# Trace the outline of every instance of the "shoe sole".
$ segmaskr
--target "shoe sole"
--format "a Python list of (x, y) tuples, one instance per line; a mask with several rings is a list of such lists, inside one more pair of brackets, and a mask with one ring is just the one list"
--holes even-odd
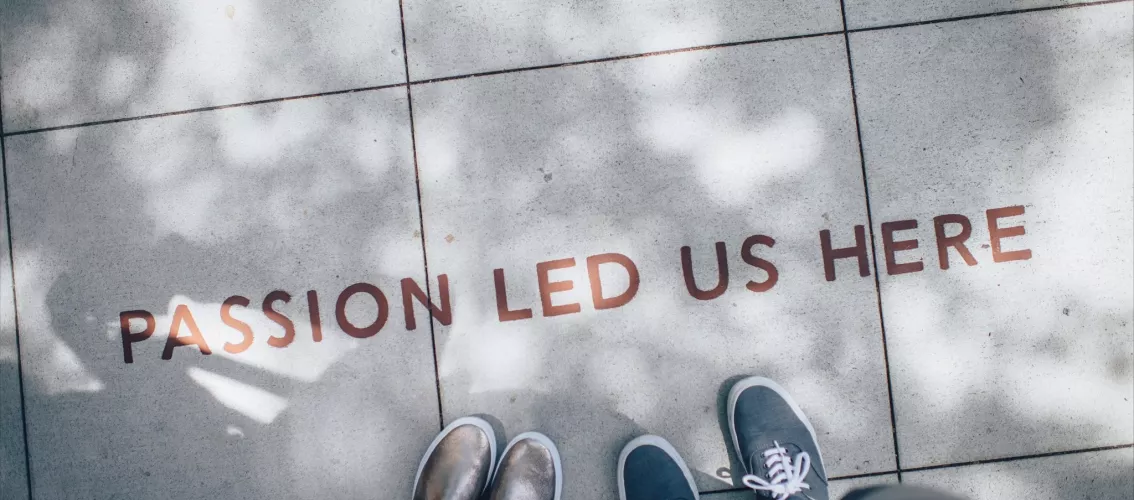
[(693, 500), (699, 500), (699, 491), (686, 464), (672, 445), (663, 438), (653, 435), (645, 435), (634, 439), (626, 444), (619, 456), (617, 476), (620, 500), (626, 500), (624, 469), (626, 459), (631, 452), (639, 447), (649, 445), (657, 447), (662, 450), (676, 462), (686, 479), (693, 494)]
[[(821, 451), (817, 437), (813, 427), (801, 409), (785, 389), (775, 382), (765, 377), (753, 376), (739, 381), (732, 386), (729, 393), (727, 410), (729, 429), (737, 458), (743, 467), (747, 467), (739, 445), (735, 424), (735, 405), (740, 395), (746, 390), (753, 387), (765, 387), (772, 390), (785, 400), (796, 415), (802, 421), (809, 432), (815, 444), (820, 463), (823, 464)], [(746, 471), (750, 475), (753, 471)]]
[[(513, 446), (521, 441), (530, 439), (540, 444), (549, 450), (552, 458), (555, 476), (554, 496), (552, 500), (560, 500), (562, 489), (562, 468), (561, 457), (555, 444), (546, 435), (536, 432), (525, 432), (512, 439), (500, 455), (501, 459), (506, 456)], [(489, 484), (494, 486), (496, 479), (496, 475), (500, 469), (496, 467)]]
[(489, 481), (486, 482), (485, 491), (488, 488), (495, 473), (495, 467), (497, 459), (496, 449), (497, 445), (495, 434), (490, 424), (484, 420), (476, 417), (462, 417), (452, 422), (441, 431), (433, 440), (422, 458), (414, 478), (414, 487), (411, 495), (411, 499), (416, 496), (416, 489), (421, 477), (424, 468), (428, 460), (442, 439), (455, 429), (465, 425), (472, 425), (479, 428), (487, 435), (490, 447), (491, 457), (488, 476)]

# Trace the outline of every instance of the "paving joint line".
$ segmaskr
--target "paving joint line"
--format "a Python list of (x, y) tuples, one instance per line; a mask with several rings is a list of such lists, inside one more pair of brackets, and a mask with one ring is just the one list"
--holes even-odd
[[(389, 84), (257, 100), (150, 114), (15, 131), (1, 133), (5, 136), (15, 136), (100, 125), (173, 116), (294, 100), (409, 86), (419, 85), (479, 77), (599, 63), (713, 49), (791, 40), (902, 28), (907, 27), (943, 23), (1044, 11), (1089, 7), (1109, 4), (1134, 2), (1134, 0), (1101, 0), (1091, 2), (1012, 10), (903, 23), (851, 29), (846, 28), (844, 15), (844, 30), (730, 42), (664, 50), (542, 65), (489, 71), (440, 77), (414, 81), (408, 78), (408, 56), (403, 49), (403, 59), (407, 67), (405, 83)], [(403, 18), (403, 47), (406, 46)]]
[(1115, 450), (1127, 448), (1134, 448), (1134, 443), (1127, 443), (1123, 444), (1070, 450), (1039, 453), (1008, 457), (976, 460), (963, 462), (935, 465), (914, 467), (902, 469), (903, 472), (916, 472), (969, 466), (986, 464), (1010, 462), (1014, 461), (1089, 453)]
[(431, 291), (431, 277), (429, 272), (422, 200), (422, 194), (416, 142), (415, 124), (412, 101), (412, 91), (410, 83), (410, 73), (404, 16), (404, 0), (399, 0), (399, 10), (401, 26), (405, 86), (410, 129), (419, 224), (419, 229), (425, 281), (426, 303), (432, 353), (438, 416), (439, 430), (443, 430), (445, 425), (444, 420), (442, 391), (439, 373), (439, 364), (432, 303), (433, 299)]
[(857, 103), (857, 93), (849, 38), (850, 34), (847, 27), (845, 0), (839, 0), (842, 14), (844, 44), (852, 102), (851, 100), (856, 133), (870, 244), (870, 252), (873, 269), (873, 275), (876, 293), (876, 303), (880, 329), (891, 430), (891, 434), (895, 466), (899, 483), (902, 479), (902, 468), (900, 456), (894, 401), (894, 394), (888, 352), (888, 346), (883, 309), (879, 270), (873, 224), (873, 218), (862, 137), (859, 110)]
[(872, 27), (856, 28), (848, 31), (854, 33), (893, 29), (942, 23), (947, 23), (986, 18), (1030, 13), (1044, 11), (1080, 8), (1119, 3), (1129, 2), (1133, 0), (1100, 0), (1098, 1), (1029, 8), (960, 16), (940, 19), (902, 23)]
[[(28, 420), (26, 415), (27, 401), (23, 368), (18, 315), (15, 273), (14, 251), (12, 242), (13, 236), (11, 220), (12, 214), (10, 193), (8, 185), (9, 181), (6, 162), (6, 145), (3, 132), (3, 110), (0, 108), (0, 172), (3, 176), (3, 186), (5, 217), (4, 223), (6, 225), (9, 271), (11, 282), (13, 326), (16, 368), (20, 402), (20, 415), (23, 433), (24, 465), (28, 500), (33, 499), (33, 490), (32, 471), (30, 463), (31, 450), (29, 444)], [(0, 85), (0, 103), (3, 95), (2, 85)]]
[(387, 89), (406, 86), (406, 83), (389, 84), (315, 93), (265, 99), (204, 107), (134, 116), (55, 126), (4, 133), (4, 137), (16, 136), (110, 124), (176, 116), (228, 109), (297, 100)]
[(729, 42), (663, 50), (640, 53), (620, 55), (566, 62), (481, 72), (441, 77), (412, 81), (410, 85), (420, 85), (472, 78), (567, 67), (667, 55), (689, 52), (697, 52), (730, 47), (784, 41), (839, 35), (843, 33), (841, 30), (825, 32)]

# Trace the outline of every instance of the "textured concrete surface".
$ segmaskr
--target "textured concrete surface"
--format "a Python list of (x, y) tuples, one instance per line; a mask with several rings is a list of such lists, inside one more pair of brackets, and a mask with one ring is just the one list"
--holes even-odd
[(411, 78), (415, 80), (520, 67), (542, 65), (704, 45), (838, 31), (843, 28), (838, 0), (716, 0), (700, 2), (685, 2), (678, 0), (619, 0), (589, 3), (561, 0), (534, 3), (521, 0), (405, 0), (405, 17)]
[[(854, 262), (840, 262), (841, 280), (825, 281), (818, 230), (832, 227), (838, 244), (853, 241), (853, 226), (865, 220), (865, 203), (861, 181), (842, 37), (822, 37), (771, 44), (425, 85), (413, 90), (429, 268), (445, 271), (453, 284), (453, 325), (437, 325), (439, 371), (446, 420), (470, 413), (496, 413), (510, 430), (540, 429), (560, 441), (571, 475), (608, 479), (566, 484), (572, 498), (612, 499), (616, 491), (609, 470), (623, 444), (642, 431), (666, 436), (682, 452), (704, 490), (726, 487), (716, 471), (730, 465), (717, 416), (719, 391), (727, 378), (744, 373), (774, 377), (793, 390), (823, 437), (832, 475), (885, 471), (894, 467), (881, 339), (873, 280), (859, 277)], [(641, 280), (636, 297), (621, 308), (595, 309), (585, 259), (612, 251), (633, 259)], [(575, 258), (573, 267), (549, 272), (548, 281), (572, 280), (573, 290), (550, 295), (552, 306), (579, 302), (580, 313), (549, 316), (540, 298), (537, 262)], [(717, 299), (697, 300), (686, 291), (680, 248), (688, 246), (698, 287), (709, 290), (718, 282), (714, 245), (724, 241), (729, 269), (728, 287)], [(741, 244), (748, 236), (772, 235), (774, 247), (757, 246), (753, 252), (773, 263), (780, 278), (769, 291), (753, 292), (746, 283), (767, 281), (766, 273), (741, 260)], [(532, 319), (502, 322), (498, 319), (493, 272), (503, 268), (509, 308), (532, 307)], [(614, 264), (605, 268), (604, 296), (627, 290), (627, 273)]]
[[(913, 467), (1134, 442), (1134, 385), (1131, 365), (1134, 354), (1134, 255), (1131, 190), (1134, 179), (1132, 75), (1132, 4), (1123, 3), (854, 34), (851, 39), (878, 255), (882, 255), (881, 222), (916, 219), (918, 228), (894, 233), (894, 241), (918, 239), (919, 248), (897, 252), (895, 263), (923, 261), (923, 271), (882, 275), (882, 295), (902, 464)], [(945, 214), (962, 214), (972, 222), (968, 248), (976, 265), (968, 266), (954, 248), (948, 247), (949, 270), (941, 269), (933, 217)], [(1030, 259), (995, 262), (986, 210), (1022, 205), (1024, 214), (998, 219), (1000, 229), (1023, 225), (1026, 234), (1000, 239), (1002, 252), (1030, 250)], [(956, 235), (962, 226), (950, 223), (946, 235)], [(1006, 252), (1001, 260), (1024, 256)]]
[[(729, 381), (748, 373), (775, 377), (790, 389), (814, 421), (832, 475), (880, 474), (836, 483), (842, 489), (895, 480), (951, 487), (974, 498), (1128, 498), (1134, 425), (1134, 70), (1134, 2), (1071, 5), (1059, 0), (845, 2), (851, 29), (968, 16), (976, 18), (850, 33), (844, 46), (842, 4), (831, 0), (544, 2), (448, 2), (405, 0), (404, 34), (397, 0), (294, 2), (273, 6), (244, 2), (17, 2), (0, 7), (0, 92), (10, 233), (2, 234), (0, 288), (0, 499), (406, 498), (421, 454), (442, 422), (475, 412), (496, 420), (501, 440), (527, 430), (543, 430), (560, 444), (567, 479), (565, 500), (613, 499), (616, 454), (628, 439), (646, 431), (668, 437), (685, 456), (707, 498), (750, 497), (733, 490), (721, 408)], [(378, 334), (361, 330), (381, 309), (364, 293), (338, 304), (343, 291), (359, 281), (379, 287), (388, 313)], [(119, 314), (140, 308), (154, 315), (154, 334), (145, 340), (145, 317), (126, 322), (132, 363), (126, 363)], [(821, 231), (829, 230), (831, 251), (854, 246), (856, 225), (863, 226), (861, 251), (825, 266)], [(730, 279), (718, 296), (715, 242), (722, 242)], [(941, 269), (934, 218), (951, 214), (941, 236), (950, 268)], [(438, 304), (432, 322), (415, 288)], [(618, 256), (588, 272), (588, 256)], [(201, 354), (188, 315), (213, 354)], [(689, 278), (683, 272), (682, 246), (689, 246)], [(240, 352), (245, 322), (254, 342)]]
[(1134, 450), (1128, 448), (1065, 455), (905, 473), (903, 479), (906, 483), (923, 485), (950, 491), (972, 500), (994, 500), (1006, 498), (1026, 498), (1040, 500), (1060, 500), (1074, 498), (1109, 500), (1129, 499), (1134, 492)]
[[(13, 137), (6, 140), (22, 356), (24, 366), (32, 483), (37, 498), (362, 498), (381, 490), (393, 497), (409, 497), (413, 470), (439, 425), (429, 334), (405, 330), (399, 280), (408, 277), (424, 284), (411, 151), (404, 88)], [(376, 284), (388, 300), (388, 319), (380, 331), (367, 339), (348, 336), (338, 325), (335, 305), (341, 291), (356, 282)], [(132, 345), (132, 363), (125, 363), (118, 313), (139, 308), (154, 313), (156, 334)], [(193, 333), (188, 323), (173, 321), (180, 305), (186, 305), (212, 353), (205, 357), (194, 344), (173, 348), (171, 359), (163, 360), (167, 334), (176, 325), (182, 339)], [(221, 319), (221, 303), (234, 294), (249, 298), (251, 307), (233, 307), (232, 317), (250, 325), (254, 341), (245, 352), (229, 353), (226, 344), (239, 344), (244, 336)], [(294, 296), (274, 307), (295, 325), (293, 342), (282, 348), (269, 344), (287, 333), (260, 310), (263, 298), (276, 289)], [(344, 311), (351, 324), (366, 326), (378, 315), (376, 302), (363, 294), (348, 301)], [(307, 290), (317, 291), (322, 341), (315, 342)]]
[(282, 97), (404, 82), (404, 66), (398, 0), (304, 0), (266, 4), (245, 0), (183, 0), (155, 3), (142, 0), (43, 1), (6, 0), (0, 20), (0, 71), (3, 77), (4, 130), (14, 131)]
[(1088, 3), (1088, 0), (844, 0), (848, 27), (852, 29), (945, 19), (968, 16), (975, 16), (1021, 10)]

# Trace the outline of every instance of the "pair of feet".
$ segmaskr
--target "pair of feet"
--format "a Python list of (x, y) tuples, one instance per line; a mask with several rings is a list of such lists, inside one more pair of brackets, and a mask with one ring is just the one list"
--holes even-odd
[[(547, 437), (537, 433), (524, 433), (512, 440), (496, 465), (496, 441), (492, 428), (480, 418), (466, 417), (451, 423), (431, 444), (418, 468), (413, 500), (475, 500), (487, 493), (489, 500), (560, 500), (562, 485), (562, 467), (556, 447)], [(778, 500), (800, 499), (829, 500), (827, 479), (814, 431), (806, 417), (784, 389), (770, 380), (751, 376), (738, 382), (730, 389), (727, 412), (732, 445), (745, 470), (740, 482), (762, 497)], [(627, 444), (620, 455), (618, 463), (618, 487), (621, 500), (699, 500), (698, 490), (686, 465), (672, 445), (658, 436), (641, 436)]]
[(562, 467), (557, 448), (549, 438), (537, 432), (527, 432), (515, 437), (506, 447), (497, 464), (497, 441), (491, 425), (478, 417), (463, 417), (449, 424), (432, 442), (418, 468), (412, 500), (476, 500), (485, 497), (489, 500), (560, 500), (562, 485)]

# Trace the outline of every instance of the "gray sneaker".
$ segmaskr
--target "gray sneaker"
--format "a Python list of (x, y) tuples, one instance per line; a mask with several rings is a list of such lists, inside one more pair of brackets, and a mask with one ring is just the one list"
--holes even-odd
[(746, 475), (742, 479), (743, 485), (756, 491), (758, 497), (779, 500), (798, 499), (829, 500), (828, 482), (814, 430), (805, 415), (784, 389), (771, 380), (760, 377), (750, 377), (737, 382), (730, 390), (727, 409), (730, 431), (737, 456), (745, 468)]
[(491, 426), (482, 419), (474, 417), (463, 417), (449, 424), (431, 443), (420, 464), (415, 478), (413, 500), (476, 500), (482, 495), (492, 474), (496, 459), (496, 438)]
[(552, 441), (544, 435), (536, 432), (527, 432), (517, 436), (508, 444), (503, 453), (492, 482), (490, 500), (560, 500), (562, 487), (562, 467), (558, 450)]

